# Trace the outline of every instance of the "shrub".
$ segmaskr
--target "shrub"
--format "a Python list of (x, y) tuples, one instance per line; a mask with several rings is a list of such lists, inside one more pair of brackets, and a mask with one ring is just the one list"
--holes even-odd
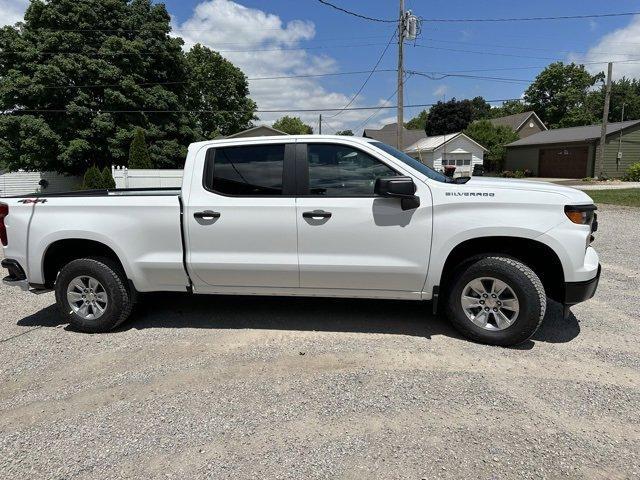
[(586, 182), (592, 182), (594, 181), (593, 177), (584, 177), (586, 178), (582, 178), (581, 181)]
[(101, 176), (102, 176), (103, 187), (101, 188), (111, 189), (115, 189), (116, 187), (116, 183), (112, 175), (111, 169), (109, 167), (105, 167), (102, 172)]
[(516, 170), (514, 173), (514, 177), (517, 178), (525, 178), (526, 175), (524, 171), (520, 170)]
[(94, 165), (85, 172), (83, 182), (82, 189), (87, 190), (102, 189), (103, 187), (103, 180), (101, 172), (97, 166)]
[(511, 170), (507, 170), (502, 172), (501, 176), (505, 178), (514, 178), (515, 176), (514, 172), (510, 171)]
[(533, 177), (534, 174), (532, 170), (528, 169), (525, 169), (524, 172), (525, 177)]
[(626, 181), (640, 181), (640, 162), (637, 163), (633, 164), (628, 168), (628, 169), (623, 179)]
[(135, 132), (134, 138), (130, 146), (128, 168), (133, 169), (149, 169), (153, 168), (150, 155), (146, 143), (144, 129), (138, 128)]

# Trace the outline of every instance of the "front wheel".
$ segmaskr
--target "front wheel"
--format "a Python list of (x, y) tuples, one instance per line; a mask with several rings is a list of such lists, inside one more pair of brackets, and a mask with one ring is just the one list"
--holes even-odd
[(519, 261), (505, 257), (486, 257), (472, 264), (457, 276), (450, 289), (447, 304), (447, 314), (451, 322), (462, 334), (471, 339), (483, 343), (502, 346), (516, 345), (525, 341), (533, 335), (541, 324), (546, 308), (546, 297), (543, 285), (537, 275), (528, 267)]
[(116, 327), (127, 319), (133, 306), (131, 295), (127, 286), (125, 275), (115, 263), (107, 259), (97, 258), (83, 258), (71, 261), (61, 269), (55, 284), (55, 292), (57, 304), (61, 313), (69, 323), (79, 330), (90, 333), (107, 332)]

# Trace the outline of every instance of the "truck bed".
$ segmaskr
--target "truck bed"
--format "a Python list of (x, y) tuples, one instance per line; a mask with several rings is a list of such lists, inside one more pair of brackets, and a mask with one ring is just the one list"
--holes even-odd
[(16, 259), (25, 269), (30, 283), (40, 286), (47, 283), (43, 265), (49, 251), (60, 242), (73, 242), (88, 241), (106, 245), (121, 261), (124, 269), (138, 291), (184, 291), (189, 282), (184, 268), (180, 189), (170, 188), (144, 188), (77, 191), (64, 193), (25, 195), (0, 199), (4, 203), (9, 205), (9, 214), (5, 219), (8, 235), (8, 245), (5, 249), (6, 257)]

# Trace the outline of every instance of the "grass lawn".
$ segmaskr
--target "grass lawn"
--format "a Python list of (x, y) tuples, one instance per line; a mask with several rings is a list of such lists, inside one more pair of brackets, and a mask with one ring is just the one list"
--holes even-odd
[(640, 188), (628, 188), (630, 189), (607, 190), (593, 190), (585, 191), (594, 201), (596, 203), (610, 204), (627, 206), (640, 207)]

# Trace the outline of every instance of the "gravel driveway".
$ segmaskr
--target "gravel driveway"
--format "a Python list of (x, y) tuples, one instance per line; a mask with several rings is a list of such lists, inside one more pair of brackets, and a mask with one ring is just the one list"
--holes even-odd
[(640, 309), (640, 209), (605, 206), (599, 210), (600, 226), (596, 242), (603, 265), (603, 276), (596, 298), (574, 308), (574, 315), (563, 321), (558, 304), (552, 304), (542, 327), (533, 340), (516, 349), (479, 346), (460, 338), (444, 320), (429, 315), (427, 306), (411, 302), (156, 295), (145, 297), (131, 320), (115, 333), (98, 335), (77, 334), (59, 323), (51, 294), (36, 296), (0, 286), (0, 479), (37, 478), (296, 478), (400, 479), (447, 478), (632, 478), (640, 476), (640, 347), (637, 313)]

